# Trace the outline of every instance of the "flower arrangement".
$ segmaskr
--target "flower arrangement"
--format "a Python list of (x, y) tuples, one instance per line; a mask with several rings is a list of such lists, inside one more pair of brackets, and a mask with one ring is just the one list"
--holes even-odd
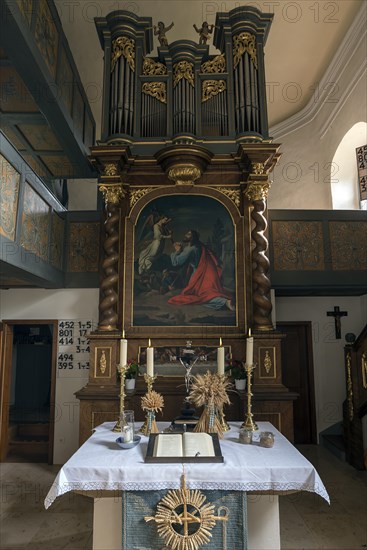
[(226, 367), (226, 371), (230, 373), (231, 377), (235, 380), (245, 380), (246, 378), (246, 373), (244, 369), (243, 364), (241, 361), (237, 360), (232, 360), (228, 366)]
[(139, 373), (139, 365), (136, 360), (130, 358), (127, 362), (128, 369), (126, 370), (125, 377), (127, 379), (136, 379)]

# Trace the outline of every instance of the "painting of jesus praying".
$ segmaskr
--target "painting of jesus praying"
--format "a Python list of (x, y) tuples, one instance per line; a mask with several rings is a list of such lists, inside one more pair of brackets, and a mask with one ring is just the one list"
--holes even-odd
[(233, 221), (227, 209), (218, 201), (209, 197), (185, 194), (160, 197), (147, 204), (140, 213), (135, 226), (134, 253), (134, 293), (133, 326), (237, 326), (236, 308), (235, 245), (235, 237)]

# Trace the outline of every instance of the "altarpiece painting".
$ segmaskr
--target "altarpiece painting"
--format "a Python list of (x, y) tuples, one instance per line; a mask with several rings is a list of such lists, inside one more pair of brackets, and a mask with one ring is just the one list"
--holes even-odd
[(199, 195), (171, 195), (157, 198), (145, 205), (137, 219), (134, 232), (133, 286), (133, 326), (174, 326), (178, 327), (211, 326), (224, 326), (233, 327), (237, 325), (236, 304), (236, 254), (234, 225), (231, 216), (225, 206), (213, 198)]

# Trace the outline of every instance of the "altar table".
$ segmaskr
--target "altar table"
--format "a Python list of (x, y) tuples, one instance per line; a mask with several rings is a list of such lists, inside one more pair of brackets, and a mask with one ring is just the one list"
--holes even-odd
[[(316, 470), (306, 458), (302, 456), (290, 442), (268, 422), (258, 422), (259, 431), (254, 433), (255, 444), (245, 446), (237, 441), (241, 422), (229, 422), (231, 429), (220, 442), (224, 463), (199, 464), (185, 463), (186, 484), (189, 489), (247, 491), (248, 495), (248, 549), (280, 549), (278, 495), (296, 491), (308, 491), (316, 493), (329, 502), (329, 496)], [(69, 491), (78, 491), (99, 497), (95, 499), (93, 549), (121, 549), (121, 500), (113, 493), (109, 494), (116, 498), (105, 498), (105, 491), (147, 491), (180, 488), (180, 481), (183, 468), (182, 464), (145, 464), (144, 459), (147, 449), (148, 437), (143, 436), (139, 445), (129, 450), (122, 450), (115, 442), (118, 435), (112, 431), (113, 423), (107, 422), (96, 428), (94, 433), (78, 450), (60, 470), (44, 501), (47, 509), (57, 497)], [(261, 448), (256, 440), (260, 431), (272, 431), (275, 435), (274, 448)], [(169, 424), (158, 423), (159, 430), (163, 430)]]

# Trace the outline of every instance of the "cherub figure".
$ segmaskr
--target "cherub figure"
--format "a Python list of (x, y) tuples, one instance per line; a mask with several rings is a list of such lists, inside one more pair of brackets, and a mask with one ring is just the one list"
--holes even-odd
[(163, 22), (161, 21), (157, 23), (159, 24), (153, 26), (155, 36), (158, 36), (158, 40), (160, 44), (160, 46), (164, 46), (166, 47), (168, 46), (168, 42), (166, 36), (166, 32), (168, 32), (174, 25), (173, 21), (169, 26), (165, 27)]
[(207, 41), (209, 38), (209, 34), (212, 34), (213, 30), (215, 27), (215, 25), (210, 25), (205, 21), (204, 21), (201, 28), (200, 29), (195, 25), (197, 24), (193, 24), (193, 26), (197, 33), (199, 33), (200, 38), (199, 39), (199, 44), (203, 44), (206, 45)]

